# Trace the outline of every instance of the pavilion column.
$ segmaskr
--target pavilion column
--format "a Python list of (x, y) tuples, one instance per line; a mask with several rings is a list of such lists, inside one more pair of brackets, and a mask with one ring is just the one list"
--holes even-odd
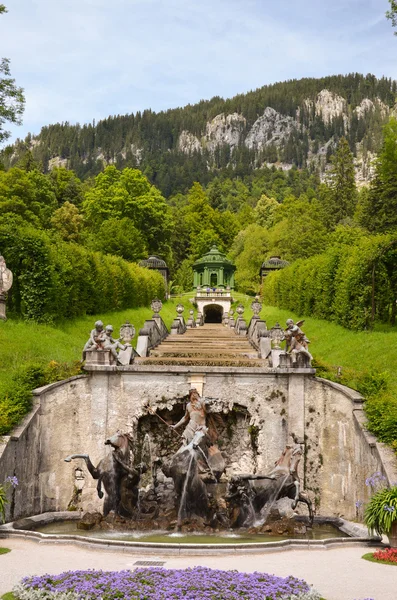
[(208, 287), (210, 282), (209, 283), (209, 278), (208, 267), (204, 267), (204, 271), (203, 284), (204, 286)]
[(219, 280), (218, 284), (219, 286), (223, 286), (224, 282), (224, 269), (222, 266), (219, 270)]

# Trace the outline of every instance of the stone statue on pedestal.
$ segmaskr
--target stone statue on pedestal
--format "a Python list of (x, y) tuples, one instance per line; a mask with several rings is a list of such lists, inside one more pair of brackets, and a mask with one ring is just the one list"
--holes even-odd
[(311, 361), (313, 358), (308, 349), (308, 345), (310, 342), (302, 330), (301, 330), (304, 320), (299, 321), (295, 324), (292, 319), (288, 319), (286, 323), (287, 327), (284, 333), (284, 335), (286, 342), (286, 352), (292, 356), (292, 362), (295, 364), (298, 354), (303, 354)]
[(8, 292), (12, 286), (13, 280), (13, 275), (10, 269), (7, 269), (5, 260), (3, 256), (0, 256), (0, 319), (6, 321), (6, 296)]

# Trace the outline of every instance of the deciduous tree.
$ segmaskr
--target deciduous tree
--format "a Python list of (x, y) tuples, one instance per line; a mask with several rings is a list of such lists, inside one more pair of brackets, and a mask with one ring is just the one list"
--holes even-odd
[[(10, 132), (5, 130), (4, 126), (9, 123), (16, 124), (21, 124), (21, 119), (24, 109), (25, 100), (22, 88), (17, 86), (15, 80), (11, 77), (10, 62), (8, 58), (2, 58), (0, 61), (0, 143), (4, 141), (10, 136)], [(5, 5), (0, 3), (0, 14), (7, 12)]]

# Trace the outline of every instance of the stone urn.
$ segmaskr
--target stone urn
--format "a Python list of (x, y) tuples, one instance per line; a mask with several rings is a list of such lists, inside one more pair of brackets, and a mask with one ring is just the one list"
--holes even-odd
[(389, 543), (392, 548), (397, 548), (397, 521), (394, 521), (392, 524), (390, 532), (388, 533)]

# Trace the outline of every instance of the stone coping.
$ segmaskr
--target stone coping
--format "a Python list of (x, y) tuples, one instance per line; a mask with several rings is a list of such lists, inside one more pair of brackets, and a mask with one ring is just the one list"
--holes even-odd
[(342, 393), (356, 404), (362, 404), (365, 402), (365, 398), (357, 391), (353, 389), (341, 384), (321, 377), (317, 377), (316, 379), (332, 388), (336, 389)]
[(205, 372), (208, 373), (223, 374), (221, 373), (229, 374), (230, 373), (235, 374), (239, 373), (243, 374), (268, 375), (288, 375), (292, 374), (313, 375), (317, 372), (314, 368), (281, 368), (259, 367), (218, 366), (194, 365), (187, 366), (183, 365), (157, 365), (133, 364), (125, 367), (117, 366), (89, 365), (83, 368), (88, 372), (116, 372), (125, 373), (144, 372), (153, 373), (157, 372), (168, 373), (188, 373), (192, 372), (201, 373)]
[[(19, 537), (43, 543), (49, 543), (74, 545), (109, 551), (109, 550), (143, 554), (158, 553), (163, 550), (166, 555), (232, 554), (240, 554), (295, 550), (302, 549), (325, 549), (353, 545), (367, 547), (382, 546), (380, 537), (371, 537), (365, 534), (366, 530), (362, 525), (336, 518), (329, 518), (315, 517), (315, 522), (327, 522), (336, 524), (342, 531), (348, 533), (349, 537), (328, 538), (323, 540), (286, 539), (281, 541), (269, 542), (259, 542), (235, 544), (189, 544), (185, 543), (173, 544), (154, 542), (111, 540), (72, 535), (44, 534), (30, 529), (39, 524), (46, 524), (60, 520), (79, 520), (81, 513), (64, 511), (60, 512), (45, 513), (0, 526), (0, 539)], [(300, 521), (307, 521), (307, 517), (301, 517)], [(21, 528), (25, 523), (28, 529)]]
[(32, 391), (33, 396), (39, 396), (44, 393), (52, 390), (65, 384), (73, 381), (78, 379), (87, 378), (87, 375), (83, 374), (79, 375), (73, 376), (64, 380), (59, 381), (37, 388)]

